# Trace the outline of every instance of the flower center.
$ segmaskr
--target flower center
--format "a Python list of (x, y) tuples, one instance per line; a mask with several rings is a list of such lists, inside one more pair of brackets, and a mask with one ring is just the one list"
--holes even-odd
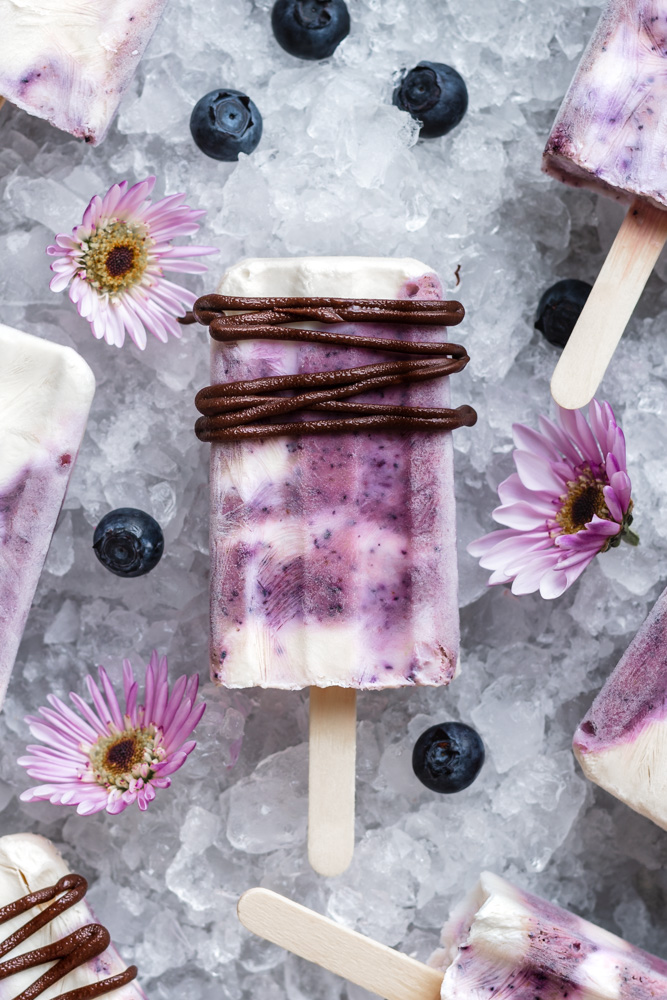
[(148, 263), (148, 255), (146, 229), (142, 226), (132, 226), (124, 222), (113, 222), (99, 229), (91, 236), (86, 245), (82, 257), (82, 265), (89, 283), (101, 292), (112, 295), (131, 287), (141, 281)]
[(556, 516), (556, 520), (565, 534), (573, 534), (585, 528), (595, 515), (603, 519), (611, 520), (605, 500), (603, 490), (605, 483), (595, 478), (589, 470), (580, 475), (577, 480), (568, 482), (568, 492), (560, 498), (562, 505)]
[(140, 778), (147, 780), (152, 776), (153, 767), (165, 756), (163, 749), (155, 745), (159, 742), (159, 734), (153, 725), (146, 728), (126, 729), (121, 732), (116, 731), (107, 736), (100, 736), (88, 752), (94, 778), (99, 784), (125, 789), (134, 781)]

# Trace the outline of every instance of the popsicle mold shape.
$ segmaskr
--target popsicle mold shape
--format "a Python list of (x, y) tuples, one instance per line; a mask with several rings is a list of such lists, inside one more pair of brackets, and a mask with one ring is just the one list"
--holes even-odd
[(430, 964), (443, 969), (442, 1000), (481, 1000), (488, 997), (521, 1000), (574, 997), (584, 1000), (644, 1000), (667, 997), (667, 962), (637, 948), (611, 933), (555, 905), (522, 890), (496, 875), (485, 872), (476, 887), (452, 914), (443, 931), (441, 949), (430, 959)]
[[(144, 993), (134, 979), (136, 968), (128, 968), (108, 939), (108, 933), (97, 921), (85, 898), (86, 880), (71, 873), (65, 861), (50, 841), (38, 835), (22, 833), (0, 837), (0, 972), (5, 962), (16, 962), (20, 970), (0, 979), (0, 1000), (11, 1000), (20, 996), (43, 975), (53, 979), (58, 964), (56, 960), (41, 961), (25, 969), (28, 953), (52, 947), (60, 955), (73, 952), (73, 968), (55, 982), (47, 983), (39, 995), (40, 1000), (51, 1000), (63, 996), (84, 1000), (102, 994), (110, 1000), (146, 1000)], [(10, 937), (18, 934), (32, 919), (44, 923), (11, 947)], [(33, 904), (26, 897), (52, 887), (58, 892), (44, 893), (45, 898)], [(54, 946), (71, 935), (75, 936), (68, 948), (57, 950)], [(51, 919), (47, 916), (50, 906), (61, 911)], [(110, 979), (114, 980), (108, 990), (99, 985)], [(97, 953), (85, 958), (86, 950)], [(15, 905), (21, 900), (25, 901), (24, 907)]]
[(667, 589), (661, 595), (613, 672), (599, 693), (575, 734), (574, 751), (587, 778), (600, 786), (641, 814), (667, 830)]
[[(211, 445), (211, 673), (214, 680), (231, 688), (254, 686), (290, 689), (335, 686), (364, 689), (447, 683), (457, 674), (459, 637), (452, 443), (448, 434), (409, 435), (379, 430), (349, 434), (261, 438)], [(217, 290), (225, 295), (368, 298), (443, 298), (439, 281), (428, 266), (413, 259), (352, 258), (247, 259), (229, 269)], [(387, 360), (387, 354), (374, 350), (285, 341), (240, 340), (230, 344), (213, 343), (211, 373), (214, 384), (271, 375), (335, 370)], [(442, 407), (450, 405), (448, 379), (444, 378), (387, 389), (381, 399)], [(396, 328), (345, 323), (346, 332), (395, 339)], [(440, 329), (401, 326), (401, 338), (439, 341)]]
[(94, 144), (102, 142), (162, 12), (167, 0), (73, 0), (30, 0), (18, 3), (13, 0), (0, 0), (0, 93), (7, 101), (63, 130)]
[(638, 195), (663, 208), (667, 207), (667, 171), (664, 154), (664, 134), (667, 127), (667, 80), (664, 73), (664, 61), (667, 48), (667, 12), (663, 0), (611, 0), (601, 17), (564, 99), (551, 131), (544, 154), (543, 167), (549, 174), (570, 185), (597, 190), (625, 202)]
[(85, 428), (95, 386), (94, 376), (85, 361), (73, 350), (0, 325), (0, 707), (3, 701), (26, 620)]

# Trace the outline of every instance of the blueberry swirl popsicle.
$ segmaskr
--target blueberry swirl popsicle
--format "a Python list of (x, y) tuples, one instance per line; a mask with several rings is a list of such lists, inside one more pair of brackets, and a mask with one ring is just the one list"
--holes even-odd
[(667, 589), (662, 594), (579, 726), (574, 738), (574, 751), (587, 778), (663, 828), (667, 830)]
[(95, 388), (94, 376), (85, 361), (73, 350), (0, 325), (0, 708), (3, 701), (27, 617), (84, 432)]
[(485, 872), (474, 889), (452, 914), (443, 931), (441, 948), (429, 962), (444, 972), (441, 993), (443, 1000), (481, 1000), (489, 997), (522, 999), (575, 997), (579, 1000), (656, 1000), (667, 997), (667, 962), (632, 945), (615, 935), (568, 911), (530, 893), (493, 874)]
[[(311, 688), (311, 833), (313, 825), (314, 712), (337, 716), (353, 746), (355, 691), (449, 683), (458, 671), (459, 633), (452, 436), (429, 432), (424, 426), (432, 419), (440, 430), (475, 421), (469, 406), (450, 410), (448, 377), (437, 377), (462, 368), (468, 358), (463, 348), (441, 342), (442, 326), (459, 322), (464, 312), (458, 303), (443, 303), (441, 283), (429, 267), (413, 259), (311, 257), (243, 260), (224, 275), (216, 296), (200, 298), (194, 311), (215, 336), (212, 353), (212, 387), (198, 395), (198, 436), (211, 441), (211, 674), (215, 681), (228, 687)], [(267, 426), (277, 418), (262, 410), (260, 426), (235, 428), (231, 439), (219, 441), (215, 432), (226, 419), (215, 392), (232, 380), (259, 405), (267, 392), (285, 404), (284, 389), (307, 394), (319, 426), (304, 422), (304, 410), (287, 414), (290, 425), (270, 437)], [(261, 318), (283, 330), (278, 339), (267, 339), (266, 327), (236, 341), (242, 321), (218, 320), (231, 328), (216, 330), (215, 309), (224, 312), (253, 309), (249, 322)], [(388, 376), (386, 365), (436, 370), (409, 382)], [(298, 340), (305, 327), (339, 333), (343, 341)], [(322, 403), (318, 392), (337, 379), (336, 400)], [(341, 816), (340, 799), (328, 791), (327, 808)], [(288, 312), (304, 304), (318, 320)], [(348, 388), (355, 379), (369, 391)], [(331, 421), (348, 421), (342, 433)], [(432, 356), (414, 358), (418, 347)], [(345, 322), (333, 321), (343, 308)], [(346, 770), (339, 755), (337, 773)]]
[(266, 889), (251, 889), (240, 898), (237, 911), (242, 924), (254, 933), (349, 980), (387, 1000), (605, 1000), (664, 1000), (667, 996), (667, 962), (632, 945), (617, 936), (568, 911), (534, 895), (489, 872), (484, 872), (470, 894), (455, 908), (442, 931), (441, 946), (425, 965)]
[(57, 0), (0, 0), (0, 95), (12, 104), (94, 145), (103, 140), (147, 44), (156, 27), (167, 0)]
[(667, 163), (665, 159), (665, 133), (667, 129), (667, 82), (663, 71), (667, 46), (667, 7), (664, 0), (609, 0), (557, 115), (544, 152), (543, 167), (546, 172), (569, 185), (591, 189), (629, 205), (628, 212), (573, 333), (554, 372), (551, 389), (556, 401), (567, 408), (578, 408), (591, 401), (667, 237)]
[(0, 836), (0, 1000), (56, 1000), (92, 1000), (100, 995), (113, 1000), (146, 1000), (144, 993), (135, 980), (137, 967), (127, 967), (110, 941), (108, 931), (98, 923), (85, 898), (87, 883), (82, 876), (72, 873), (54, 845), (44, 837), (27, 833)]

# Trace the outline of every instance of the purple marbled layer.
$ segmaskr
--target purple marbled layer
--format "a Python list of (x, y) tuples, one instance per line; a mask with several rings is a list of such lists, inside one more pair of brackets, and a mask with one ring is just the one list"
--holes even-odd
[(0, 708), (3, 701), (28, 614), (66, 490), (74, 459), (74, 454), (65, 452), (52, 455), (47, 462), (42, 460), (22, 470), (12, 481), (0, 490)]
[(94, 144), (101, 142), (131, 81), (142, 54), (156, 27), (167, 0), (74, 0), (49, 0), (48, 4), (17, 4), (10, 0), (0, 0), (0, 95), (29, 113), (46, 120), (57, 127)]
[(665, 132), (667, 128), (667, 9), (664, 0), (611, 0), (602, 15), (556, 118), (544, 154), (543, 167), (549, 174), (570, 185), (590, 188), (627, 201), (638, 194), (661, 207), (667, 207), (667, 161), (665, 153)]
[(491, 997), (524, 1000), (565, 1000), (569, 998), (593, 1000), (602, 996), (622, 1000), (653, 1000), (667, 997), (667, 962), (629, 944), (620, 938), (557, 906), (515, 887), (496, 876), (484, 873), (478, 887), (444, 929), (443, 940), (446, 950), (436, 953), (431, 963), (444, 970), (442, 995), (445, 1000), (468, 1000)]
[(632, 742), (649, 723), (667, 718), (667, 589), (661, 595), (617, 666), (599, 693), (576, 733), (574, 739), (575, 748), (583, 754), (600, 752), (616, 744)]
[[(302, 687), (312, 682), (364, 688), (447, 683), (455, 674), (458, 655), (458, 611), (452, 443), (449, 435), (356, 434), (298, 437), (213, 446), (211, 476), (211, 668), (213, 679), (228, 686)], [(276, 372), (330, 370), (386, 360), (386, 353), (319, 346), (257, 342), (240, 354), (234, 348), (214, 346), (211, 377), (216, 381), (252, 378)], [(441, 406), (450, 404), (446, 379), (359, 396), (366, 399)], [(442, 340), (442, 332), (432, 328), (365, 326), (336, 329), (389, 338)], [(327, 633), (313, 628), (357, 628), (360, 642), (342, 669), (335, 647), (322, 649)], [(260, 476), (243, 498), (230, 475), (230, 468), (261, 467), (280, 469), (279, 477)], [(405, 297), (440, 298), (443, 292), (434, 274), (407, 283), (400, 293)], [(238, 658), (253, 659), (249, 649), (259, 629), (264, 666), (238, 676)], [(294, 649), (303, 641), (299, 659), (320, 672), (308, 680), (294, 668)]]

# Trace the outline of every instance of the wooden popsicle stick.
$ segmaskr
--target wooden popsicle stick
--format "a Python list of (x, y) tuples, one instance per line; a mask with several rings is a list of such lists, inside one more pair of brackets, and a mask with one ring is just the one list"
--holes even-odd
[(346, 979), (388, 1000), (439, 1000), (443, 976), (443, 972), (423, 964), (391, 948), (335, 923), (329, 919), (285, 897), (266, 889), (254, 888), (241, 895), (237, 909), (239, 918), (244, 927), (261, 937)]
[(586, 405), (594, 396), (620, 339), (667, 238), (667, 211), (637, 197), (631, 204), (582, 312), (557, 364), (551, 382), (551, 392), (556, 402), (566, 409), (577, 409)]
[(320, 688), (310, 687), (308, 852), (310, 864), (321, 875), (334, 876), (342, 873), (350, 864), (354, 849), (356, 736), (356, 690), (336, 687)]

